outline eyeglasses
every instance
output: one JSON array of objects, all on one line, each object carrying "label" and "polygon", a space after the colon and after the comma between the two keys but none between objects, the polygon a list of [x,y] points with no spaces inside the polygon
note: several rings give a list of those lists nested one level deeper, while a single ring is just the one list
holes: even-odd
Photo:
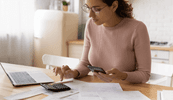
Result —
[{"label": "eyeglasses", "polygon": [[101,13],[99,12],[107,6],[107,5],[104,7],[100,9],[99,9],[95,7],[93,7],[89,8],[88,5],[84,4],[86,5],[84,5],[81,7],[84,12],[89,13],[91,9],[94,13]]}]

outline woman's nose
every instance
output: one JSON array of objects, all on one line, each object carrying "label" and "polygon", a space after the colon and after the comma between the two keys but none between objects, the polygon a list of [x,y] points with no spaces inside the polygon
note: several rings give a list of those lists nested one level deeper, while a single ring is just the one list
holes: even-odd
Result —
[{"label": "woman's nose", "polygon": [[95,17],[95,13],[91,10],[90,9],[89,16],[89,17],[93,17],[94,18]]}]

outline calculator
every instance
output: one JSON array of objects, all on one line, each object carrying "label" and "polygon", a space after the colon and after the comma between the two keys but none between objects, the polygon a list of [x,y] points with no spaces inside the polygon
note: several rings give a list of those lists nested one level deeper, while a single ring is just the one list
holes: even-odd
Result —
[{"label": "calculator", "polygon": [[51,91],[58,92],[62,91],[71,90],[71,88],[66,85],[65,85],[61,83],[54,83],[48,84],[44,83],[46,84],[40,83],[40,85],[46,89]]},{"label": "calculator", "polygon": [[100,72],[106,74],[106,73],[102,68],[89,65],[87,67],[93,72]]}]

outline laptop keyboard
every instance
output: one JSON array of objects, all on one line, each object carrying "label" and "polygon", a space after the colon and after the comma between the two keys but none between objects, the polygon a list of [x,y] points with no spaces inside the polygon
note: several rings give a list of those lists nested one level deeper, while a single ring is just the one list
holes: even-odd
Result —
[{"label": "laptop keyboard", "polygon": [[26,72],[11,72],[13,73],[9,73],[13,79],[17,84],[25,84],[36,83],[36,81]]}]

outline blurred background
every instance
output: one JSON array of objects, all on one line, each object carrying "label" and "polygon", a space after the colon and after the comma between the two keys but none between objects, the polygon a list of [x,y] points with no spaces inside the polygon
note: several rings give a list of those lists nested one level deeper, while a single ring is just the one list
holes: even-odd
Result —
[{"label": "blurred background", "polygon": [[[34,57],[35,53],[34,40],[35,39],[34,34],[34,20],[35,12],[40,9],[49,10],[55,10],[62,11],[63,7],[62,0],[0,0],[0,62],[4,62],[17,64],[30,65],[34,65]],[[150,38],[150,41],[161,42],[167,42],[167,44],[171,44],[173,41],[173,0],[129,0],[129,3],[133,5],[134,11],[134,18],[138,20],[143,21],[146,25],[147,26]],[[66,1],[71,3],[68,5],[68,13],[74,13],[78,14],[78,27],[76,27],[78,31],[77,32],[77,39],[83,39],[84,37],[84,33],[86,21],[89,19],[88,14],[87,14],[81,10],[81,6],[85,3],[85,0],[66,0]],[[170,59],[170,55],[169,53],[169,57]]]}]

